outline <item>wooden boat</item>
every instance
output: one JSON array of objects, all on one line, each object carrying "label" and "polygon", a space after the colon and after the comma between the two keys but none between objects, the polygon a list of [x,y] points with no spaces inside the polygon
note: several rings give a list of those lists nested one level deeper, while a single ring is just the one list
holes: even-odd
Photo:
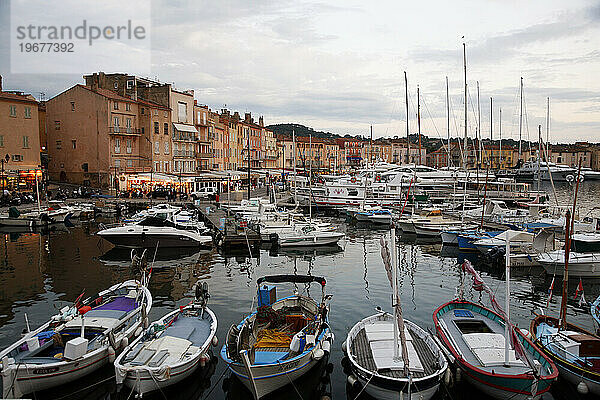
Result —
[{"label": "wooden boat", "polygon": [[[506,313],[500,309],[491,290],[482,280],[467,259],[461,268],[473,276],[474,289],[487,292],[496,311],[463,299],[461,286],[459,298],[443,304],[434,311],[433,318],[438,337],[451,354],[453,364],[461,370],[468,381],[490,397],[497,399],[536,399],[549,390],[552,383],[558,375],[556,367],[521,331],[510,324],[510,267],[507,261],[506,288]],[[510,245],[507,239],[507,254],[510,258]]]},{"label": "wooden boat", "polygon": [[2,368],[3,397],[17,398],[29,393],[36,392],[67,383],[92,373],[108,363],[115,353],[128,345],[129,341],[141,333],[143,324],[147,323],[147,314],[152,305],[152,297],[146,286],[148,280],[142,276],[142,281],[130,280],[116,284],[105,290],[82,301],[77,301],[72,307],[64,307],[60,313],[34,331],[29,332],[23,337],[1,352]]},{"label": "wooden boat", "polygon": [[347,356],[352,374],[348,378],[349,383],[360,386],[365,392],[377,399],[394,399],[403,398],[427,400],[434,396],[448,367],[447,360],[438,345],[428,333],[417,325],[403,318],[397,290],[397,271],[395,249],[395,232],[392,230],[392,257],[382,237],[382,253],[394,295],[394,313],[381,312],[363,319],[352,327],[342,347]]},{"label": "wooden boat", "polygon": [[216,345],[218,341],[216,337],[217,319],[214,313],[206,306],[209,297],[207,284],[196,286],[196,297],[190,304],[169,313],[151,324],[144,334],[127,346],[115,361],[115,373],[118,386],[122,384],[132,389],[140,395],[164,388],[179,382],[194,373],[198,367],[204,367],[211,358],[211,345]]},{"label": "wooden boat", "polygon": [[[249,389],[255,399],[259,399],[268,394],[292,382],[307,372],[329,353],[334,336],[330,331],[327,317],[329,308],[327,303],[331,296],[325,294],[325,286],[326,282],[324,278],[305,275],[273,275],[257,279],[259,299],[257,310],[244,318],[238,325],[234,325],[229,329],[225,345],[221,349],[220,355],[234,375]],[[309,297],[297,294],[276,300],[275,286],[265,285],[261,287],[262,283],[314,283],[320,283],[322,290],[320,303]]]}]

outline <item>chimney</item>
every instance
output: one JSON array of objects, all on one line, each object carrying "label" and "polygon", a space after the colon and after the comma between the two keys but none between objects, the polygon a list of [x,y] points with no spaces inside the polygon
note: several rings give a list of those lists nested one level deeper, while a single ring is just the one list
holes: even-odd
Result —
[{"label": "chimney", "polygon": [[260,116],[259,119],[259,126],[263,127],[264,125],[264,123],[263,116]]},{"label": "chimney", "polygon": [[240,119],[240,117],[239,112],[235,111],[233,115],[233,118],[237,121],[241,120]]},{"label": "chimney", "polygon": [[99,91],[98,90],[98,84],[99,78],[97,73],[93,73],[92,75],[91,90],[95,92]]}]

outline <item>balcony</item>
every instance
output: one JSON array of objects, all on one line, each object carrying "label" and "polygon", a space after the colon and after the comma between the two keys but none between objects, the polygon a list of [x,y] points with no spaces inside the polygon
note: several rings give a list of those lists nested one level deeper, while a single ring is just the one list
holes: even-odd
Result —
[{"label": "balcony", "polygon": [[191,158],[196,157],[196,153],[194,151],[178,150],[174,150],[173,153],[174,157],[182,158],[187,157]]},{"label": "balcony", "polygon": [[126,135],[140,135],[142,131],[138,128],[125,127],[113,126],[109,126],[109,134]]},{"label": "balcony", "polygon": [[174,141],[189,142],[196,142],[198,141],[198,137],[194,135],[187,134],[180,132],[174,133],[172,138]]},{"label": "balcony", "polygon": [[210,152],[200,152],[196,153],[197,158],[205,159],[209,159],[212,158],[212,153]]}]

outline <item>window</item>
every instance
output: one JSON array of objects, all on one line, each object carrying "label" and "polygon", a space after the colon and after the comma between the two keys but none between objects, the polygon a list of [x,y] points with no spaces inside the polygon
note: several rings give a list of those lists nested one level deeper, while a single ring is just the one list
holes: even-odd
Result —
[{"label": "window", "polygon": [[77,147],[76,141],[74,138],[72,141],[71,139],[72,145],[72,149],[76,149]]},{"label": "window", "polygon": [[160,144],[157,140],[156,142],[155,140],[154,149],[155,154],[159,154],[160,152]]},{"label": "window", "polygon": [[134,80],[127,80],[127,81],[126,85],[127,89],[132,89],[134,86]]},{"label": "window", "polygon": [[19,154],[13,154],[12,157],[12,161],[15,162],[19,162],[23,161],[23,156]]},{"label": "window", "polygon": [[114,132],[119,132],[119,119],[118,117],[114,117],[113,122],[113,128]]},{"label": "window", "polygon": [[114,165],[116,168],[120,168],[121,164],[121,161],[117,159],[117,160],[114,161]]},{"label": "window", "polygon": [[32,118],[31,117],[31,107],[25,107],[24,110],[24,117],[28,119]]},{"label": "window", "polygon": [[169,162],[164,162],[164,172],[169,172]]},{"label": "window", "polygon": [[131,111],[131,105],[130,103],[126,103],[126,111]]},{"label": "window", "polygon": [[55,123],[55,130],[60,130],[60,121],[54,121]]},{"label": "window", "polygon": [[169,154],[169,142],[167,141],[168,142],[164,142],[164,152],[165,154]]},{"label": "window", "polygon": [[115,143],[114,152],[116,153],[120,153],[120,138],[115,138],[115,142],[113,143]]},{"label": "window", "polygon": [[119,109],[118,102],[115,101],[113,104],[113,108],[114,110],[118,110]]},{"label": "window", "polygon": [[164,134],[167,135],[168,135],[168,123],[164,123]]},{"label": "window", "polygon": [[127,133],[132,133],[132,123],[131,118],[127,118],[126,121],[126,127]]},{"label": "window", "polygon": [[[168,116],[168,111],[164,111],[164,117],[167,118]],[[157,113],[156,115],[158,115],[158,110]]]},{"label": "window", "polygon": [[16,106],[14,105],[10,105],[9,107],[10,113],[10,117],[16,117],[17,115]]},{"label": "window", "polygon": [[141,114],[144,115],[145,113],[145,108],[143,107],[141,107]]},{"label": "window", "polygon": [[71,111],[75,111],[75,103],[73,100],[71,103]]},{"label": "window", "polygon": [[159,124],[158,122],[154,122],[154,132],[155,134],[159,134]]},{"label": "window", "polygon": [[143,127],[141,127],[141,134],[144,135],[145,133],[145,128]]},{"label": "window", "polygon": [[182,122],[187,123],[187,104],[183,102],[179,102],[178,105],[178,122]]},{"label": "window", "polygon": [[127,167],[133,167],[133,160],[129,159],[128,161],[127,159]]},{"label": "window", "polygon": [[127,139],[126,144],[126,152],[129,154],[133,153],[132,152],[132,141],[131,139]]},{"label": "window", "polygon": [[57,140],[56,143],[56,149],[61,149],[62,147],[62,142],[61,140]]},{"label": "window", "polygon": [[29,136],[23,136],[22,139],[23,148],[29,148]]},{"label": "window", "polygon": [[0,147],[4,147],[4,135],[0,135]]}]

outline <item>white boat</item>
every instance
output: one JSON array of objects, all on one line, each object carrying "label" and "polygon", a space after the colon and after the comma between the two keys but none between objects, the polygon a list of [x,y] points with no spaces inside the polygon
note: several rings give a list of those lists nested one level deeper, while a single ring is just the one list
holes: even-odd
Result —
[{"label": "white boat", "polygon": [[219,342],[216,337],[217,319],[214,313],[206,306],[208,298],[208,288],[205,284],[196,286],[196,297],[192,303],[171,312],[151,324],[144,334],[127,346],[115,361],[114,365],[117,385],[123,384],[141,396],[147,393],[167,387],[181,381],[191,375],[200,367],[204,367],[211,358],[211,345],[215,345]]},{"label": "white boat", "polygon": [[107,240],[116,246],[120,247],[135,248],[155,248],[158,244],[161,248],[170,247],[211,247],[212,243],[212,237],[203,234],[197,230],[183,229],[177,228],[173,222],[154,216],[149,216],[134,224],[121,226],[101,230],[96,234]]},{"label": "white boat", "polygon": [[347,356],[352,374],[348,378],[349,383],[377,399],[393,400],[397,399],[428,400],[434,396],[448,367],[448,363],[441,349],[430,335],[417,325],[403,318],[397,292],[397,272],[395,242],[395,233],[392,229],[392,255],[382,237],[382,254],[388,277],[393,288],[394,314],[381,312],[363,319],[352,327],[342,347]]},{"label": "white boat", "polygon": [[[600,253],[584,253],[570,252],[569,257],[569,276],[593,278],[596,278],[600,276]],[[538,255],[537,260],[541,265],[547,274],[552,275],[556,274],[557,275],[562,276],[564,271],[565,257],[565,250],[556,250]]]},{"label": "white boat", "polygon": [[446,230],[459,224],[460,224],[460,221],[438,218],[429,221],[413,222],[415,232],[417,236],[430,237],[440,237],[442,231]]},{"label": "white boat", "polygon": [[532,233],[521,231],[507,230],[495,236],[481,239],[478,240],[473,243],[480,252],[485,254],[491,249],[503,246],[505,246],[506,241],[506,237],[511,237],[510,243],[511,249],[516,251],[520,248],[532,245],[535,237],[536,236]]},{"label": "white boat", "polygon": [[279,246],[283,247],[294,246],[292,247],[303,246],[319,246],[335,244],[346,236],[341,232],[319,230],[312,226],[307,226],[298,228],[288,232],[283,232],[278,235],[278,240]]},{"label": "white boat", "polygon": [[[255,399],[259,399],[293,382],[307,372],[321,360],[328,356],[334,336],[330,331],[328,323],[328,301],[330,297],[325,295],[325,278],[303,275],[275,275],[259,278],[257,282],[259,293],[258,308],[236,325],[232,325],[228,332],[226,342],[219,353],[232,372],[249,390]],[[315,282],[321,284],[321,301],[296,293],[276,301],[275,287],[266,285],[261,287],[263,283],[283,283],[306,284]]]},{"label": "white boat", "polygon": [[587,181],[592,180],[600,180],[600,171],[595,171],[588,167],[582,167],[581,170],[582,175],[583,175],[585,180]]},{"label": "white boat", "polygon": [[107,289],[72,306],[63,308],[60,313],[34,331],[29,332],[23,337],[1,352],[3,392],[3,398],[19,398],[26,394],[40,391],[64,384],[92,373],[107,364],[115,352],[125,348],[132,339],[141,333],[143,324],[147,324],[147,315],[152,305],[152,296],[146,287],[147,281],[144,277],[141,283],[135,280],[130,280],[116,284]]},{"label": "white boat", "polygon": [[470,232],[474,232],[478,229],[479,225],[471,224],[467,224],[465,225],[461,225],[457,227],[452,227],[448,229],[442,230],[440,234],[442,241],[442,245],[453,246],[458,246],[458,234],[463,233]]}]

